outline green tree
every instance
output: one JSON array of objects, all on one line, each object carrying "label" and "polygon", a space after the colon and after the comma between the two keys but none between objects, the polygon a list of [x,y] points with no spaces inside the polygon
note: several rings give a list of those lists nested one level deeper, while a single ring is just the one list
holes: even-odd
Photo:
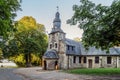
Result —
[{"label": "green tree", "polygon": [[21,0],[0,0],[0,36],[4,36],[2,37],[8,36],[9,33],[7,32],[13,31],[14,26],[13,28],[13,22],[16,15],[16,11],[21,10],[20,5]]},{"label": "green tree", "polygon": [[[19,20],[19,24],[20,22],[26,30],[32,29],[36,29],[37,28],[36,24],[37,26],[36,20],[31,16],[25,16]],[[20,27],[22,28],[21,25]],[[18,31],[20,31],[19,29]]]},{"label": "green tree", "polygon": [[[35,19],[31,17],[27,17],[27,19],[25,16],[24,20],[22,17],[23,21],[21,20],[17,22],[15,26],[16,26],[17,31],[15,32],[14,33],[13,39],[9,40],[7,45],[6,44],[3,50],[4,54],[4,56],[6,55],[8,57],[15,56],[19,55],[17,56],[20,56],[19,58],[21,58],[21,53],[23,54],[25,61],[27,67],[31,66],[31,60],[32,62],[31,58],[32,58],[31,54],[34,54],[39,55],[40,59],[41,57],[46,50],[47,46],[47,36],[43,30],[44,26],[40,26],[43,28],[40,29],[37,24],[31,24],[33,23],[31,22],[35,23],[36,23],[36,20]],[[31,21],[30,25],[29,27],[29,22],[28,24],[29,19],[34,21]],[[17,61],[19,59],[12,58],[14,59],[18,62],[16,63],[20,63]],[[29,28],[26,27],[28,26]],[[30,27],[31,26],[32,25],[32,27]]]},{"label": "green tree", "polygon": [[21,67],[25,67],[26,66],[25,63],[26,63],[24,58],[24,54],[22,53],[12,56],[9,57],[10,60],[15,62],[17,66]]},{"label": "green tree", "polygon": [[112,4],[109,6],[104,6],[100,4],[96,5],[96,4],[88,0],[80,0],[80,5],[74,5],[73,8],[74,14],[71,19],[70,19],[66,22],[72,25],[80,24],[79,25],[80,29],[83,29],[84,33],[83,31],[82,41],[86,48],[88,48],[90,46],[96,46],[96,48],[106,49],[107,51],[110,47],[119,46],[120,46],[120,15],[119,17],[120,11],[120,0],[114,0]]}]

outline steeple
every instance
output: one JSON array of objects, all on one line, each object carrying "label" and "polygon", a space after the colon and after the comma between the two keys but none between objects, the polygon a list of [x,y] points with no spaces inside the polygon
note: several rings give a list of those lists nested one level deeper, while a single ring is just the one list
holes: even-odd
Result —
[{"label": "steeple", "polygon": [[59,7],[57,5],[57,11],[55,15],[55,17],[53,21],[53,26],[52,30],[50,34],[57,32],[61,32],[64,33],[62,29],[61,28],[61,22],[59,10]]},{"label": "steeple", "polygon": [[60,18],[59,7],[57,5],[57,11],[55,15],[55,19],[53,21],[53,27],[56,28],[60,28],[61,26],[61,22]]}]

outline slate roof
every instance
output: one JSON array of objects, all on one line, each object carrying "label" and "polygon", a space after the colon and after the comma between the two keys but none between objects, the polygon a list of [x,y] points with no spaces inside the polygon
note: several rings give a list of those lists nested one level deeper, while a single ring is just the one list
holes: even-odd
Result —
[{"label": "slate roof", "polygon": [[82,52],[82,55],[116,55],[120,55],[120,47],[111,48],[109,49],[109,53],[106,53],[105,49],[104,51],[100,49],[96,49],[95,47],[90,47],[88,51],[84,51],[86,52],[83,54]]},{"label": "slate roof", "polygon": [[53,28],[50,34],[53,33],[59,32],[64,33],[62,29],[60,28]]},{"label": "slate roof", "polygon": [[73,50],[69,49],[71,50],[66,49],[66,54],[67,54],[80,55],[81,53],[81,49],[80,51],[81,48],[80,43],[70,39],[67,39],[66,37],[65,41],[66,45],[73,46],[76,48]]},{"label": "slate roof", "polygon": [[55,16],[55,20],[54,18],[53,22],[61,22],[60,17],[59,19],[60,13],[58,12],[56,12]]},{"label": "slate roof", "polygon": [[75,46],[75,50],[74,51],[68,50],[66,48],[66,54],[79,55],[120,55],[120,47],[116,47],[112,48],[109,49],[109,53],[106,53],[105,49],[104,51],[100,49],[96,49],[95,47],[90,47],[89,50],[85,50],[85,49],[82,43],[81,42],[77,42],[73,40],[69,39],[65,39],[65,41],[66,45]]},{"label": "slate roof", "polygon": [[51,59],[55,58],[59,58],[57,52],[54,50],[49,50],[48,52],[47,50],[43,56],[43,58],[51,58]]}]

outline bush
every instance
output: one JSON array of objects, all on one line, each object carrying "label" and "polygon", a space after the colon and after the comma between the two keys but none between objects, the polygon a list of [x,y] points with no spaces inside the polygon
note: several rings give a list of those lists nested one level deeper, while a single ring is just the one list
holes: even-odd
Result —
[{"label": "bush", "polygon": [[[18,55],[13,57],[10,57],[10,60],[14,61],[17,65],[19,67],[25,67],[26,66],[26,62],[24,57],[24,53],[23,55],[22,53]],[[31,62],[32,66],[39,66],[40,64],[40,59],[37,55],[33,54],[31,54]]]}]

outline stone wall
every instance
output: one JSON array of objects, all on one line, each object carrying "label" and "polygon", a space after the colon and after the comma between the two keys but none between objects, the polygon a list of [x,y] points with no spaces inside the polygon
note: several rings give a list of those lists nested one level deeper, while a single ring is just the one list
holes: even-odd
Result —
[{"label": "stone wall", "polygon": [[55,62],[59,60],[56,59],[44,59],[43,64],[43,70],[45,66],[44,63],[45,60],[46,62],[46,69],[48,70],[52,70],[56,69]]},{"label": "stone wall", "polygon": [[63,61],[67,61],[67,63],[64,62],[63,64],[67,65],[66,69],[67,68],[71,68],[69,69],[74,68],[89,68],[90,64],[89,60],[93,61],[92,62],[91,65],[92,63],[92,68],[106,68],[110,67],[115,68],[119,68],[120,66],[120,56],[111,56],[111,64],[107,64],[107,56],[99,56],[99,63],[95,63],[95,56],[86,56],[86,63],[84,63],[83,55],[81,58],[81,63],[79,63],[79,56],[76,56],[76,61],[77,62],[73,63],[73,56],[70,56],[70,55],[66,57],[68,59]]},{"label": "stone wall", "polygon": [[113,67],[113,68],[117,67],[117,56],[111,56],[111,60],[112,58],[111,63],[112,64],[107,64],[107,56],[102,56],[101,60],[102,62],[101,68],[102,66],[104,68],[109,67]]},{"label": "stone wall", "polygon": [[67,60],[68,60],[66,55],[64,54],[59,54],[59,66],[58,64],[60,70],[61,69],[67,69]]},{"label": "stone wall", "polygon": [[67,56],[67,59],[70,59],[66,62],[69,62],[67,64],[69,65],[66,67],[70,69],[75,68],[79,68],[83,66],[81,65],[83,64],[79,63],[79,56],[76,56],[76,61],[77,62],[73,63],[73,56],[69,56],[71,55]]}]

